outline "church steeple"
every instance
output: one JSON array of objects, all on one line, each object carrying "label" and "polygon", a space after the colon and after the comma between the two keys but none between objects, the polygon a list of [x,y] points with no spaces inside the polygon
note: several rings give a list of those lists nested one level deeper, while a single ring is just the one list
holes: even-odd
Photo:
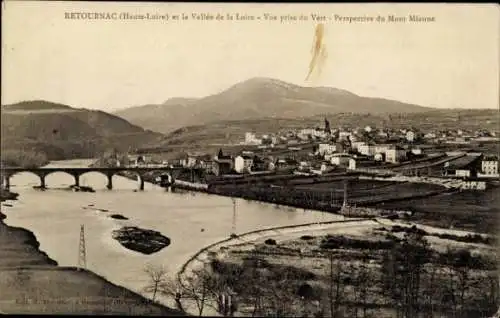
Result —
[{"label": "church steeple", "polygon": [[328,120],[326,119],[328,118],[324,118],[324,122],[325,126],[324,130],[326,134],[327,133],[330,134],[331,132],[330,124]]}]

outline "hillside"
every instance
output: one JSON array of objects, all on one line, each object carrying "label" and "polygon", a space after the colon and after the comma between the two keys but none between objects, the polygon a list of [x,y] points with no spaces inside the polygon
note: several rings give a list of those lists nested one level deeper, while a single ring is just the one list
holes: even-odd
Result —
[{"label": "hillside", "polygon": [[378,114],[391,113],[411,113],[427,111],[431,108],[384,99],[362,97],[347,91],[328,87],[304,87],[269,78],[255,78],[236,84],[220,93],[198,99],[178,98],[171,99],[160,105],[147,105],[128,108],[115,112],[115,114],[137,125],[159,132],[168,133],[185,126],[209,124],[217,121],[234,120],[244,120],[264,118],[283,118],[287,119],[345,112]]},{"label": "hillside", "polygon": [[[100,154],[111,148],[115,148],[120,151],[126,151],[130,148],[142,147],[161,139],[162,135],[141,128],[113,115],[100,111],[73,108],[66,105],[56,104],[45,101],[31,101],[2,106],[1,114],[1,138],[2,160],[13,161],[23,153],[23,157],[33,156],[38,158],[37,162],[43,158],[49,160],[84,157],[92,157]],[[27,163],[23,158],[22,162]]]}]

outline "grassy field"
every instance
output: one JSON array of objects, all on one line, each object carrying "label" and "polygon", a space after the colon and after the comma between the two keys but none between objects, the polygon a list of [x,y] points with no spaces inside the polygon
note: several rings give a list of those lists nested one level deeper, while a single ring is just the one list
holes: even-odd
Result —
[{"label": "grassy field", "polygon": [[141,296],[119,286],[114,285],[96,274],[83,270],[79,271],[75,268],[60,267],[46,255],[38,250],[38,242],[31,232],[18,228],[9,227],[1,221],[4,216],[0,212],[0,313],[15,314],[78,314],[85,315],[89,314],[138,315],[155,315],[178,316],[180,312],[152,303]]},{"label": "grassy field", "polygon": [[500,212],[500,188],[491,188],[483,192],[471,191],[464,191],[456,193],[444,194],[426,198],[379,204],[375,205],[375,207],[387,209],[409,209],[415,212],[411,219],[415,221],[424,220],[430,224],[445,227],[452,227],[479,232],[492,234],[498,232],[498,224]]}]

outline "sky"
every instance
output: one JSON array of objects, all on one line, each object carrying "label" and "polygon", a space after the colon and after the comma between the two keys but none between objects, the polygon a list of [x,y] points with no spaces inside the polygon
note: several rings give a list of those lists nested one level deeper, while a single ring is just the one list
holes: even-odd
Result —
[{"label": "sky", "polygon": [[[145,104],[158,104],[174,97],[202,97],[218,93],[237,83],[253,77],[270,77],[304,86],[326,86],[345,89],[361,96],[389,98],[431,107],[450,108],[499,108],[499,57],[500,38],[499,7],[495,5],[449,4],[269,4],[121,3],[51,2],[3,1],[2,16],[2,105],[25,100],[43,99],[72,106],[108,111]],[[95,19],[70,19],[70,14],[80,12],[169,15],[169,20]],[[260,16],[261,20],[193,20],[192,13],[208,14]],[[306,79],[317,40],[315,36],[319,23],[323,23],[320,53],[313,74]],[[346,17],[374,17],[374,22],[342,22],[335,19],[335,15]],[[408,22],[408,15],[434,17],[434,22]],[[281,21],[281,16],[306,16],[307,20]],[[390,15],[407,18],[407,22],[387,22]],[[312,14],[333,18],[325,21],[313,21]],[[188,20],[173,20],[172,15],[188,15]],[[264,20],[265,13],[277,16],[277,20]],[[376,22],[377,16],[385,17],[386,22]]]}]

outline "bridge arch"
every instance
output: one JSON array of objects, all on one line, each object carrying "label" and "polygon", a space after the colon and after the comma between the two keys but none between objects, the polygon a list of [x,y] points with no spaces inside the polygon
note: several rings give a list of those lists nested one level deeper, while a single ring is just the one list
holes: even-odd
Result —
[{"label": "bridge arch", "polygon": [[[1,177],[0,178],[0,182],[6,189],[10,189],[13,177],[19,177],[24,174],[35,176],[39,181],[39,185],[42,185],[42,177],[38,174],[35,172],[28,169],[26,170],[22,170],[11,172],[7,172],[1,171],[0,173]],[[30,184],[32,183],[27,183]]]},{"label": "bridge arch", "polygon": [[147,182],[155,184],[154,180],[157,175],[168,175],[170,183],[171,182],[173,182],[175,177],[172,173],[172,171],[164,169],[158,168],[160,169],[148,170],[144,171],[138,170],[127,170],[137,176],[139,185],[139,190],[144,190],[145,184]]},{"label": "bridge arch", "polygon": [[111,189],[112,189],[113,185],[112,184],[112,180],[113,176],[118,172],[112,170],[108,171],[98,170],[88,170],[78,175],[80,179],[78,185],[82,185],[82,182],[86,184],[83,185],[90,186],[84,181],[86,180],[85,175],[93,174],[97,173],[103,176],[106,183],[106,188]]},{"label": "bridge arch", "polygon": [[150,170],[138,173],[137,173],[138,175],[143,177],[146,176],[150,176],[163,175],[167,175],[172,182],[174,180],[176,176],[169,170],[165,170],[159,169],[157,170]]},{"label": "bridge arch", "polygon": [[41,187],[45,187],[45,181],[47,177],[56,174],[63,174],[71,176],[73,179],[73,183],[74,185],[78,185],[79,179],[79,175],[71,172],[72,171],[66,170],[53,170],[55,171],[43,172],[45,173],[40,173],[40,178],[43,178],[43,186]]}]

